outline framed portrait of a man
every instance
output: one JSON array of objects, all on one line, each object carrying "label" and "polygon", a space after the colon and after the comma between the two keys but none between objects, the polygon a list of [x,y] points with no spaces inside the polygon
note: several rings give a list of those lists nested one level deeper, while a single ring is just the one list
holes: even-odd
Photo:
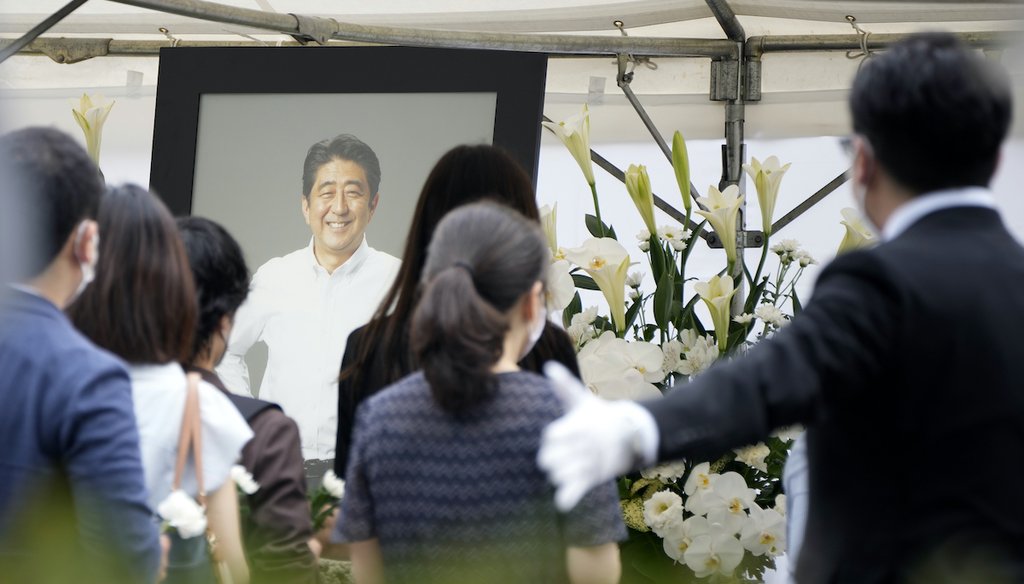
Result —
[{"label": "framed portrait of a man", "polygon": [[[299,423],[304,457],[315,461],[332,459],[338,366],[348,332],[368,321],[395,274],[420,189],[435,161],[455,145],[487,143],[503,147],[536,177],[547,57],[522,53],[383,47],[171,48],[161,51],[150,186],[176,215],[198,214],[222,224],[240,243],[254,277],[248,299],[235,317],[226,355],[218,372],[231,390],[277,401]],[[269,352],[249,351],[263,343]]]}]

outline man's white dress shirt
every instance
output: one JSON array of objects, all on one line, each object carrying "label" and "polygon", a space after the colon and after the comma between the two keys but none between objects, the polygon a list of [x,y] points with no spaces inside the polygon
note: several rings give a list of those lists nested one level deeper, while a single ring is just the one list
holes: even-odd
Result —
[{"label": "man's white dress shirt", "polygon": [[255,343],[262,341],[268,346],[268,362],[258,395],[262,399],[278,403],[299,425],[304,459],[329,459],[335,456],[339,367],[349,333],[369,321],[396,276],[400,263],[397,258],[369,247],[365,239],[349,260],[330,273],[316,261],[311,240],[309,245],[285,256],[272,259],[259,268],[252,280],[249,296],[236,315],[226,355],[216,371],[227,388],[242,395],[252,393],[244,356]]}]

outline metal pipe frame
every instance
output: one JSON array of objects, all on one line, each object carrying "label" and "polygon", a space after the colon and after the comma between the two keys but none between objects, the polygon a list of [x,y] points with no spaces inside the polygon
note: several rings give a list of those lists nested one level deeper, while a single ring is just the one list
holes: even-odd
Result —
[{"label": "metal pipe frame", "polygon": [[[853,51],[861,49],[861,36],[854,34],[848,35],[774,35],[750,37],[745,43],[744,54],[749,58],[759,58],[766,53],[793,52]],[[1010,45],[1020,37],[1021,31],[1002,31],[1000,32],[972,32],[954,34],[965,44],[978,48],[1000,48]],[[907,34],[871,34],[867,39],[867,49],[872,50],[883,50],[905,38]]]},{"label": "metal pipe frame", "polygon": [[746,34],[734,11],[726,0],[706,0],[707,5],[729,39],[736,42],[742,43],[746,41]]},{"label": "metal pipe frame", "polygon": [[0,50],[0,64],[4,61],[18,52],[25,47],[87,1],[88,0],[71,0],[69,3],[37,25],[20,37]]}]

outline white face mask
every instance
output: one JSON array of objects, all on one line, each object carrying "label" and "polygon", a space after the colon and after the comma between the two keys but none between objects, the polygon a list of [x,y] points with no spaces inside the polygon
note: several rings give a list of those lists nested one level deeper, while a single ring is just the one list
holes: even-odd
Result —
[{"label": "white face mask", "polygon": [[[92,239],[89,249],[91,261],[85,261],[80,259],[79,263],[82,274],[82,279],[78,287],[68,303],[73,302],[88,286],[95,278],[95,268],[98,261],[99,236],[97,233]],[[73,248],[78,249],[79,245],[87,227],[87,223],[83,221],[78,228]]]},{"label": "white face mask", "polygon": [[547,322],[547,307],[542,303],[534,319],[530,324],[529,336],[527,342],[524,346],[518,359],[520,361],[525,358],[534,347],[541,336]]}]

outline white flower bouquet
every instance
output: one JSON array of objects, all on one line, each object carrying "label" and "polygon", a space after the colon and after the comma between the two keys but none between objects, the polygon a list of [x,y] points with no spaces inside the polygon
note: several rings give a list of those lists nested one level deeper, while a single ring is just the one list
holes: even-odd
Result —
[{"label": "white flower bouquet", "polygon": [[[635,237],[655,286],[653,290],[644,290],[644,275],[633,267],[639,264],[619,241],[613,225],[603,223],[589,153],[589,112],[585,109],[573,123],[545,123],[571,150],[593,194],[595,213],[584,218],[592,236],[575,248],[558,247],[556,208],[545,207],[540,211],[552,258],[548,284],[549,309],[562,311],[563,323],[576,345],[583,382],[597,395],[610,399],[642,399],[661,396],[665,391],[685,391],[685,383],[721,359],[727,359],[783,328],[801,308],[795,285],[807,267],[817,262],[793,240],[770,243],[772,217],[783,176],[789,168],[773,156],[761,162],[754,158],[745,168],[755,187],[763,218],[760,258],[753,273],[741,264],[737,217],[744,199],[737,186],[710,187],[696,209],[691,200],[689,159],[681,133],[674,133],[671,164],[681,193],[685,218],[681,225],[656,226],[650,178],[644,165],[631,165],[625,174],[625,187],[646,227]],[[758,581],[786,548],[781,478],[783,466],[795,433],[786,430],[761,443],[726,453],[715,461],[683,461],[620,478],[620,503],[631,537],[622,546],[624,582],[676,582],[705,579]],[[703,280],[689,276],[686,269],[697,239],[706,229],[718,237],[724,252],[723,270]],[[583,306],[580,290],[600,291],[607,309]],[[848,216],[843,224],[858,236],[862,233]],[[778,260],[774,273],[765,271],[768,257]],[[695,214],[703,218],[699,224],[691,221]]]}]

